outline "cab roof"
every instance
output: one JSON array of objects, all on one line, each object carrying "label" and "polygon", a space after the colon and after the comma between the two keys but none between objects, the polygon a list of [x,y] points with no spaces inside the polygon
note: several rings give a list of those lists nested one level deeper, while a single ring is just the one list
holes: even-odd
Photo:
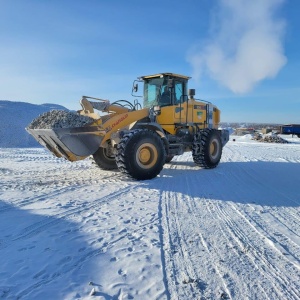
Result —
[{"label": "cab roof", "polygon": [[146,79],[155,78],[159,78],[168,76],[186,79],[187,80],[188,80],[192,77],[187,76],[174,73],[157,73],[159,74],[149,75],[141,76],[138,78],[142,80]]}]

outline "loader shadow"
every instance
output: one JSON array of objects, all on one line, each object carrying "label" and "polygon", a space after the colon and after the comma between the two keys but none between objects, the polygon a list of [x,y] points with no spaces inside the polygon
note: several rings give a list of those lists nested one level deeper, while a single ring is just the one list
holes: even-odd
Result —
[{"label": "loader shadow", "polygon": [[[247,203],[270,206],[296,207],[300,207],[300,195],[299,191],[300,181],[299,177],[300,171],[300,163],[282,162],[251,161],[249,162],[222,162],[214,169],[201,169],[191,162],[175,162],[164,168],[158,178],[148,182],[150,188],[159,189],[163,191],[178,193],[191,197],[205,198],[247,204]],[[182,168],[182,166],[187,166],[187,168]]]},{"label": "loader shadow", "polygon": [[[63,299],[67,296],[73,299],[79,296],[83,297],[87,296],[91,288],[87,287],[86,294],[76,289],[82,284],[82,280],[87,285],[89,281],[94,279],[92,277],[86,278],[91,270],[92,259],[103,260],[101,249],[96,250],[88,244],[81,230],[79,230],[78,225],[67,220],[46,215],[40,215],[32,213],[33,210],[29,210],[17,208],[0,200],[0,298],[17,299]],[[111,295],[103,295],[105,299],[112,299]]]}]

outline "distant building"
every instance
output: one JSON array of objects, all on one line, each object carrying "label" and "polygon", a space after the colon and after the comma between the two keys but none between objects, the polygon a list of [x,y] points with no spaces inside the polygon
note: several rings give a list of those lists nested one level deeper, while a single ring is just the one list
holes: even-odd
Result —
[{"label": "distant building", "polygon": [[240,136],[242,136],[248,134],[253,134],[255,132],[254,128],[236,128],[235,131],[235,135]]},{"label": "distant building", "polygon": [[267,134],[273,131],[272,130],[271,128],[262,128],[261,133],[263,134]]}]

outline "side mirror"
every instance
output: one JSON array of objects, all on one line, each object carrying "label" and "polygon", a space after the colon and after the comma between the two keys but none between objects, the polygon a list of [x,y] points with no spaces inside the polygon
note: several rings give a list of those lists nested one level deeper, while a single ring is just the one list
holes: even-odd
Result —
[{"label": "side mirror", "polygon": [[136,92],[134,93],[138,92],[138,83],[134,83],[132,88],[132,92]]},{"label": "side mirror", "polygon": [[138,92],[138,82],[143,82],[140,80],[134,80],[133,84],[132,89],[131,95],[134,97],[144,97],[140,95],[136,95],[134,94]]}]

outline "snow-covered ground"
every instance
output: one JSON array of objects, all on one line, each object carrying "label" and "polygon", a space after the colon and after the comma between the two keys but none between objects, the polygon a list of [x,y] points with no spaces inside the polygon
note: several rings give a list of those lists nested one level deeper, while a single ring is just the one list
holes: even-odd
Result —
[{"label": "snow-covered ground", "polygon": [[246,137],[233,137],[224,148],[221,162],[216,169],[204,170],[195,166],[189,153],[175,158],[170,164],[166,164],[160,175],[152,180],[139,182],[123,178],[119,172],[102,171],[89,159],[74,163],[55,158],[46,150],[39,148],[0,148],[0,298],[7,299],[175,299],[300,299],[300,139],[288,137],[292,144],[269,144],[253,141]]}]

